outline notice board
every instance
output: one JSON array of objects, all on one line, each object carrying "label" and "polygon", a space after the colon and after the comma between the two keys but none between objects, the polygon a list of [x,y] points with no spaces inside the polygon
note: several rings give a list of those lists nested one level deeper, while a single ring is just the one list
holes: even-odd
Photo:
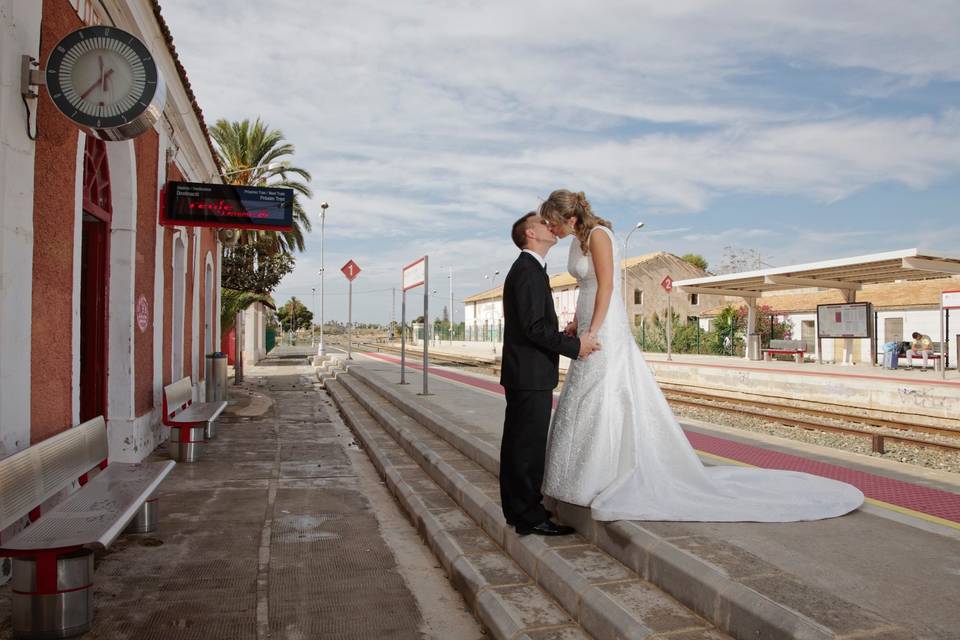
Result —
[{"label": "notice board", "polygon": [[817,316],[818,338],[871,338],[870,303],[849,303],[847,304],[830,304],[817,306]]}]

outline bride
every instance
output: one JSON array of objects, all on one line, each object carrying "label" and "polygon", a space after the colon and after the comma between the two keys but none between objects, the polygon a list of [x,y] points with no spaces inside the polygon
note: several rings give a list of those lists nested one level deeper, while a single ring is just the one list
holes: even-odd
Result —
[{"label": "bride", "polygon": [[596,520],[735,521],[782,522],[819,519],[842,515],[862,505],[864,495],[852,485],[804,473],[728,466],[705,467],[687,440],[635,342],[629,328],[615,267],[621,259],[610,223],[594,215],[584,194],[558,189],[541,206],[540,213],[557,237],[573,236],[567,269],[578,280],[579,294],[574,320],[567,327],[567,333],[592,334],[604,347],[589,358],[571,361],[549,431],[543,493],[565,502],[590,507]]}]

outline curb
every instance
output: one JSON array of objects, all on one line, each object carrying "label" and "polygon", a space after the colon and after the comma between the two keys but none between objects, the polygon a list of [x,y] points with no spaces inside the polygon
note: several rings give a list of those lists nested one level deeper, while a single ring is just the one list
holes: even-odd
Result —
[{"label": "curb", "polygon": [[[352,374],[337,381],[396,441],[421,467],[437,485],[441,486],[508,556],[590,633],[599,638],[648,638],[657,633],[667,633],[681,629],[691,631],[691,637],[720,638],[724,636],[708,628],[709,624],[645,581],[635,572],[578,536],[547,539],[535,536],[519,537],[504,521],[499,504],[473,482],[490,482],[490,473],[474,465],[456,464],[441,458],[402,423],[413,418],[388,414],[370,398],[376,395]],[[432,548],[436,539],[438,557],[449,557],[443,537],[429,530],[424,534]]]},{"label": "curb", "polygon": [[[766,640],[832,640],[845,636],[849,632],[838,632],[797,610],[779,602],[732,577],[721,567],[711,563],[678,546],[638,523],[630,521],[598,522],[592,519],[589,509],[565,503],[553,502],[549,506],[565,522],[575,527],[578,533],[644,579],[659,587],[725,632],[737,638],[762,638]],[[489,444],[468,433],[422,403],[413,403],[374,374],[357,367],[349,373],[377,392],[400,411],[418,422],[466,456],[496,476],[499,469],[498,452]],[[864,637],[903,630],[878,616],[848,604],[844,612],[858,617]],[[510,555],[531,575],[540,558],[512,540],[509,533],[504,540],[504,545]],[[476,518],[468,502],[463,506]]]},{"label": "curb", "polygon": [[[550,629],[571,640],[590,639],[561,608],[540,590],[522,570],[474,523],[465,518],[458,525],[468,527],[452,529],[424,502],[424,495],[442,492],[424,471],[413,465],[397,465],[391,461],[390,443],[378,442],[360,414],[365,408],[340,380],[329,383],[329,392],[348,425],[361,441],[375,467],[419,531],[476,617],[499,640],[540,637],[540,631]],[[394,441],[393,448],[403,449]],[[418,481],[420,485],[420,491],[413,485]],[[450,509],[458,508],[450,501]]]}]

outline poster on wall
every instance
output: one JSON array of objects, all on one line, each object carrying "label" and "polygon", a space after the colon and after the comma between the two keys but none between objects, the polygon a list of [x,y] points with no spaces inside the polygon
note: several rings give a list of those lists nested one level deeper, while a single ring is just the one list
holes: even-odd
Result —
[{"label": "poster on wall", "polygon": [[167,183],[160,213],[160,224],[170,226],[192,226],[252,229],[272,231],[288,231],[292,229],[293,202],[293,190],[288,188],[196,183],[171,181]]},{"label": "poster on wall", "polygon": [[870,303],[850,303],[848,304],[837,304],[817,305],[817,312],[818,338],[867,338],[871,337],[870,324]]}]

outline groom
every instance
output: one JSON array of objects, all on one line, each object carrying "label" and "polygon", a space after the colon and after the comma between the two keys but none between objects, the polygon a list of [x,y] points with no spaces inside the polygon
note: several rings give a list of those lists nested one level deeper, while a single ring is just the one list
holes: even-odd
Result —
[{"label": "groom", "polygon": [[553,523],[542,503],[541,485],[543,480],[545,451],[554,390],[559,380],[558,369],[560,353],[572,359],[585,357],[601,347],[592,337],[572,337],[560,332],[546,269],[545,255],[557,241],[544,219],[534,212],[530,212],[513,224],[512,239],[521,251],[505,279],[503,291],[504,333],[500,384],[504,387],[507,402],[500,457],[500,488],[503,512],[508,525],[513,525],[519,535],[533,534],[551,536],[572,534],[575,529]]}]

